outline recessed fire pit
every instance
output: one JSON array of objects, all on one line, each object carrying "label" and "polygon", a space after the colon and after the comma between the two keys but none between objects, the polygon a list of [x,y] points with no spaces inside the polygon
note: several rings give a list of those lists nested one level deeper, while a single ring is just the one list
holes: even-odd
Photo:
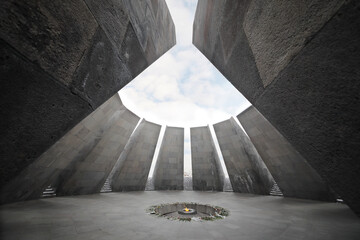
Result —
[{"label": "recessed fire pit", "polygon": [[184,202],[180,203],[164,204],[152,206],[146,210],[151,214],[159,216],[166,217],[167,219],[185,221],[189,221],[193,220],[198,221],[210,221],[224,218],[229,215],[229,212],[225,209],[221,207],[208,205],[207,204],[189,203]]},{"label": "recessed fire pit", "polygon": [[185,207],[184,209],[178,210],[178,213],[182,215],[193,215],[197,214],[197,211],[194,209]]}]

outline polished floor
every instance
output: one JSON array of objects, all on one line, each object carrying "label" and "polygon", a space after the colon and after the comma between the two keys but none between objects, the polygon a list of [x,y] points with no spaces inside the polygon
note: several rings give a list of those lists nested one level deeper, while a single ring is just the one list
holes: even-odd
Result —
[{"label": "polished floor", "polygon": [[[276,197],[223,192],[161,191],[150,191],[148,192],[108,193],[82,196],[50,198],[4,205],[0,207],[1,225],[1,239],[24,239],[28,240],[57,239],[71,240],[76,239],[116,240],[129,239],[197,239],[229,239],[254,240],[287,239],[291,240],[304,239],[308,240],[315,239],[334,239],[338,240],[353,239],[360,240],[360,219],[353,214],[345,204],[331,203]],[[195,202],[221,206],[230,210],[230,216],[223,220],[203,222],[180,222],[147,214],[145,211],[149,206],[164,203],[179,202]]]}]

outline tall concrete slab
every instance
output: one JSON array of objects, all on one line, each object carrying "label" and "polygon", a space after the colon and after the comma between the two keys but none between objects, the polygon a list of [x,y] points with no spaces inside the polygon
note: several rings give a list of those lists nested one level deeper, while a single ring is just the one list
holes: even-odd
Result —
[{"label": "tall concrete slab", "polygon": [[261,159],[252,146],[250,141],[240,127],[232,117],[231,119],[215,124],[214,128],[219,144],[230,179],[232,185],[233,191],[245,193],[264,194],[269,194],[271,188],[274,183],[271,176],[261,168],[259,168]]},{"label": "tall concrete slab", "polygon": [[193,190],[206,191],[223,191],[224,179],[224,174],[221,165],[220,160],[215,148],[214,142],[211,135],[210,130],[208,126],[191,128],[190,127],[191,145],[192,171]]},{"label": "tall concrete slab", "polygon": [[76,163],[72,170],[70,176],[67,177],[62,184],[58,186],[57,195],[74,195],[99,193],[106,179],[119,157],[130,137],[140,118],[125,108],[117,120],[114,123],[112,127],[108,129],[104,135],[91,152],[81,161]]},{"label": "tall concrete slab", "polygon": [[[150,64],[174,45],[175,45],[176,39],[175,28],[169,11],[165,1],[152,0],[150,1],[143,1],[123,0],[123,4],[129,12],[129,18],[132,25],[142,47],[147,61]],[[98,1],[93,0],[94,2]]]},{"label": "tall concrete slab", "polygon": [[247,1],[212,1],[200,0],[195,17],[193,40],[194,44],[253,105],[296,149],[319,174],[344,200],[356,213],[360,214],[360,181],[358,174],[360,166],[357,159],[360,154],[360,139],[359,130],[360,114],[359,83],[360,73],[358,65],[360,53],[360,28],[359,1],[354,0],[348,1],[339,0],[321,1],[280,1],[276,0],[266,1],[255,0]]},{"label": "tall concrete slab", "polygon": [[129,141],[116,164],[117,165],[110,177],[108,178],[111,183],[112,191],[144,191],[145,189],[146,183],[150,169],[156,146],[160,132],[161,126],[147,121],[144,118],[131,137]]},{"label": "tall concrete slab", "polygon": [[118,94],[116,94],[73,128],[47,151],[40,156],[39,158],[3,187],[1,193],[1,203],[5,203],[24,200],[39,198],[46,187],[51,184],[55,188],[71,175],[74,167],[78,162],[83,161],[104,135],[104,134],[114,123],[126,109],[122,104]]},{"label": "tall concrete slab", "polygon": [[184,128],[172,127],[166,127],[165,133],[162,142],[154,173],[154,182],[155,190],[183,190],[184,188]]},{"label": "tall concrete slab", "polygon": [[258,111],[252,106],[237,116],[237,117],[268,168],[285,197],[292,197],[319,200],[336,200],[325,183],[317,173],[295,149],[291,145]]},{"label": "tall concrete slab", "polygon": [[0,70],[1,82],[0,107],[1,121],[0,153],[2,160],[0,164],[0,187],[16,176],[77,124],[117,92],[165,52],[175,44],[175,28],[164,0],[154,1],[142,1],[110,0],[100,1],[90,0],[68,1],[44,1],[9,0],[3,3],[0,12],[0,52],[2,56]]}]

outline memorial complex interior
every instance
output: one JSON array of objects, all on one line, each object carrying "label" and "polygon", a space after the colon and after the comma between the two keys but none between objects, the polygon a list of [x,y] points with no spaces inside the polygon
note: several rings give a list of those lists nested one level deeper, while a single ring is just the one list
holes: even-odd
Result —
[{"label": "memorial complex interior", "polygon": [[[190,127],[190,140],[192,176],[184,176],[184,128],[180,126],[166,126],[143,118],[124,105],[118,92],[176,44],[175,26],[165,0],[52,0],[4,0],[0,12],[0,74],[1,78],[0,197],[0,239],[7,239],[296,239],[360,239],[360,15],[360,2],[356,0],[304,0],[300,1],[260,0],[198,0],[193,25],[193,44],[252,105],[235,116],[217,123]],[[189,212],[200,215],[184,217]],[[150,213],[167,216],[161,219]]]}]

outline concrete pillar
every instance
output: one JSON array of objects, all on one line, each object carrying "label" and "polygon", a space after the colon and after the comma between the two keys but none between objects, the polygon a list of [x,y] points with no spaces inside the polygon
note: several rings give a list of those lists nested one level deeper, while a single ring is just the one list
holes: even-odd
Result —
[{"label": "concrete pillar", "polygon": [[175,127],[166,127],[164,136],[155,168],[154,175],[154,182],[155,190],[183,190],[184,174],[184,129]]},{"label": "concrete pillar", "polygon": [[118,161],[116,169],[114,169],[109,179],[113,191],[144,191],[156,146],[160,132],[161,126],[147,121],[144,119],[139,125],[130,139]]},{"label": "concrete pillar", "polygon": [[213,140],[208,125],[203,127],[190,128],[191,140],[192,171],[193,190],[208,191],[223,191],[224,178],[224,174],[222,170],[220,160],[215,148]]},{"label": "concrete pillar", "polygon": [[251,145],[250,141],[240,127],[232,117],[231,119],[215,124],[214,128],[225,163],[233,189],[236,192],[262,194],[268,194],[274,182],[269,174],[261,168],[259,168],[261,159]]},{"label": "concrete pillar", "polygon": [[328,187],[316,172],[306,161],[291,145],[258,111],[252,106],[237,116],[237,117],[252,141],[282,192],[287,197],[292,197],[319,200],[334,200],[334,196],[330,192]]}]

